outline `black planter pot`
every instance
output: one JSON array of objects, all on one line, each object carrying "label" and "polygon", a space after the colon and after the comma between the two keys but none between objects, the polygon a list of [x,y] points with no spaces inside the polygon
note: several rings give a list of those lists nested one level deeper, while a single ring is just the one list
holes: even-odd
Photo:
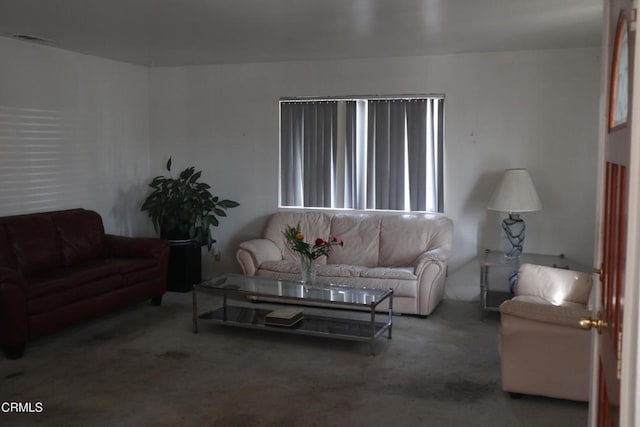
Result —
[{"label": "black planter pot", "polygon": [[188,239],[186,240],[169,240],[170,250],[167,290],[178,292],[187,292],[191,290],[193,285],[201,282],[201,245],[193,240]]}]

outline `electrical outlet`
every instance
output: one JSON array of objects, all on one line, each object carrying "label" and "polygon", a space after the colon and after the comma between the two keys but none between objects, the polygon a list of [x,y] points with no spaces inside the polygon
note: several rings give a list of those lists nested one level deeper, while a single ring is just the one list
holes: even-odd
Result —
[{"label": "electrical outlet", "polygon": [[217,261],[221,261],[221,251],[218,249],[214,249],[214,254],[213,252],[214,260]]}]

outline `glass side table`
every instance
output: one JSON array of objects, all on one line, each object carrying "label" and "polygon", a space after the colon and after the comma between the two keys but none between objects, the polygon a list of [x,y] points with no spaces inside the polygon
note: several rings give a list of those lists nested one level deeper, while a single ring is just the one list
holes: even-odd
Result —
[{"label": "glass side table", "polygon": [[486,249],[479,257],[481,274],[480,281],[481,291],[480,298],[483,310],[488,311],[498,311],[501,303],[512,297],[512,293],[511,286],[514,281],[513,274],[517,272],[521,264],[534,264],[574,270],[583,270],[583,267],[574,262],[569,261],[563,254],[558,255],[528,254],[523,253],[518,259],[506,259],[503,252],[490,250]]}]

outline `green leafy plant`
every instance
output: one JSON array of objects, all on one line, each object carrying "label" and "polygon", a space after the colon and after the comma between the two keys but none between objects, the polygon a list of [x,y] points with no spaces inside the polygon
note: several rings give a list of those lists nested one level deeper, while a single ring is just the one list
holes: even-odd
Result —
[{"label": "green leafy plant", "polygon": [[227,209],[239,206],[237,202],[230,200],[222,200],[211,194],[209,185],[199,181],[202,171],[196,171],[194,166],[189,167],[180,172],[176,179],[170,175],[172,161],[170,157],[166,164],[166,168],[170,176],[160,176],[155,177],[149,185],[152,190],[143,203],[141,210],[147,212],[153,223],[155,229],[159,232],[161,237],[173,240],[182,239],[191,239],[203,245],[207,245],[209,251],[215,241],[212,235],[211,228],[219,225],[218,217],[225,217]]}]

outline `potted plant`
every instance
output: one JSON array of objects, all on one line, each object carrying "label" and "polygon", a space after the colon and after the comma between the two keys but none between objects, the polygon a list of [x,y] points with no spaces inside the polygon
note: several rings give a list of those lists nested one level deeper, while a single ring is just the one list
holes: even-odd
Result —
[{"label": "potted plant", "polygon": [[189,291],[193,284],[201,281],[201,247],[206,245],[209,251],[216,240],[213,237],[211,228],[219,225],[218,217],[225,217],[227,209],[239,206],[237,202],[230,200],[223,200],[211,194],[209,185],[199,181],[202,171],[196,171],[194,166],[184,169],[175,179],[171,174],[171,157],[165,166],[170,176],[156,176],[149,185],[152,190],[143,203],[141,210],[147,212],[161,238],[168,239],[171,247],[168,277],[168,289],[175,291]]},{"label": "potted plant", "polygon": [[[215,241],[212,235],[211,228],[219,225],[218,217],[226,217],[226,209],[237,207],[240,203],[230,200],[220,200],[218,196],[213,196],[209,190],[211,187],[207,183],[199,182],[202,172],[197,170],[193,166],[185,169],[175,178],[171,176],[156,176],[149,185],[152,190],[143,203],[141,210],[147,212],[153,223],[155,229],[160,233],[160,237],[176,241],[192,240],[202,245],[207,245],[209,251]],[[172,158],[168,159],[166,166],[167,172],[171,172]]]}]

